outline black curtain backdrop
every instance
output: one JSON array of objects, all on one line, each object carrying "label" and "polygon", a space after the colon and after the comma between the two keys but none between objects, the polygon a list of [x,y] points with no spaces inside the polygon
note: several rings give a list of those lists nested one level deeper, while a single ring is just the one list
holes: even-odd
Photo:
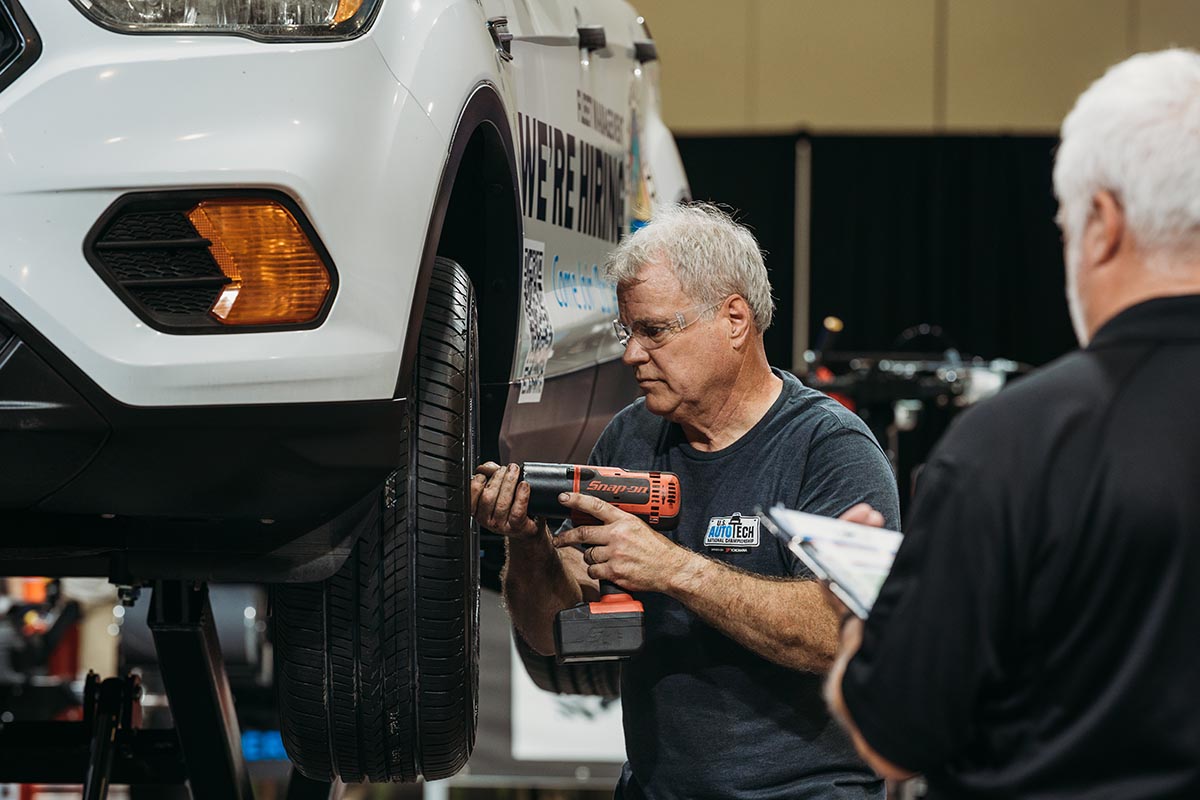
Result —
[{"label": "black curtain backdrop", "polygon": [[676,139],[695,199],[710,201],[726,207],[738,220],[752,229],[764,251],[777,308],[773,324],[763,337],[768,358],[772,364],[786,368],[792,366],[793,306],[795,235],[795,196],[796,137],[709,137]]},{"label": "black curtain backdrop", "polygon": [[[940,325],[962,353],[1042,364],[1075,347],[1064,298],[1064,273],[1051,184],[1054,137],[813,136],[811,161],[810,342],[816,342],[822,318],[838,315],[847,325],[837,342],[837,350],[883,350],[892,348],[902,330],[921,323]],[[767,335],[768,356],[778,365],[795,365],[791,348],[795,195],[795,136],[679,138],[679,147],[696,199],[709,199],[739,208],[742,220],[754,228],[767,254],[779,309],[775,326]]]}]

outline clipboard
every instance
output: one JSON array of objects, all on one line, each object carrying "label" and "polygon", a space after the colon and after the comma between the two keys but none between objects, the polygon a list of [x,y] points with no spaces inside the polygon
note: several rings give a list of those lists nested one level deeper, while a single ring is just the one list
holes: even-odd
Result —
[{"label": "clipboard", "polygon": [[769,530],[782,539],[790,550],[859,618],[866,619],[889,572],[903,537],[899,532],[797,511],[777,504],[766,512],[763,522]]}]

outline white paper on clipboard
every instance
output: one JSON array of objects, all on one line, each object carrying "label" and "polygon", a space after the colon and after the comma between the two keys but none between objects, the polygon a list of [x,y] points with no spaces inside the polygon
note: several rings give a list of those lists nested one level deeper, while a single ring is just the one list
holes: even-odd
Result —
[{"label": "white paper on clipboard", "polygon": [[820,579],[829,583],[831,591],[841,599],[853,613],[863,619],[867,617],[889,572],[903,536],[895,531],[858,524],[775,506],[766,513],[767,526],[785,541],[789,549]]}]

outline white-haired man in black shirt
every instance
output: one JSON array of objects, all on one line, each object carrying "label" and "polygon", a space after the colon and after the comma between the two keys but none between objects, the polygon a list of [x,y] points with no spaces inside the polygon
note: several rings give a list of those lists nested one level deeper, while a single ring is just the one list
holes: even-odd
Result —
[{"label": "white-haired man in black shirt", "polygon": [[1082,95],[1065,121],[1053,176],[1064,237],[1070,312],[1082,348],[966,414],[939,445],[922,475],[904,542],[867,624],[845,624],[839,656],[826,687],[833,712],[844,720],[861,754],[885,777],[925,772],[933,797],[1200,798],[1200,53],[1175,50],[1135,56],[1111,69]]}]

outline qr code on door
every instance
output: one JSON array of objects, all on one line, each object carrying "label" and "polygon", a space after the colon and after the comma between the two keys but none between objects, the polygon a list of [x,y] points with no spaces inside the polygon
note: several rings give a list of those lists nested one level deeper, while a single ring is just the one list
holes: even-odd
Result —
[{"label": "qr code on door", "polygon": [[522,284],[523,308],[529,348],[524,360],[521,376],[518,403],[535,403],[540,401],[544,385],[547,362],[553,353],[554,330],[544,300],[544,278],[545,246],[543,242],[525,239],[523,253]]}]

